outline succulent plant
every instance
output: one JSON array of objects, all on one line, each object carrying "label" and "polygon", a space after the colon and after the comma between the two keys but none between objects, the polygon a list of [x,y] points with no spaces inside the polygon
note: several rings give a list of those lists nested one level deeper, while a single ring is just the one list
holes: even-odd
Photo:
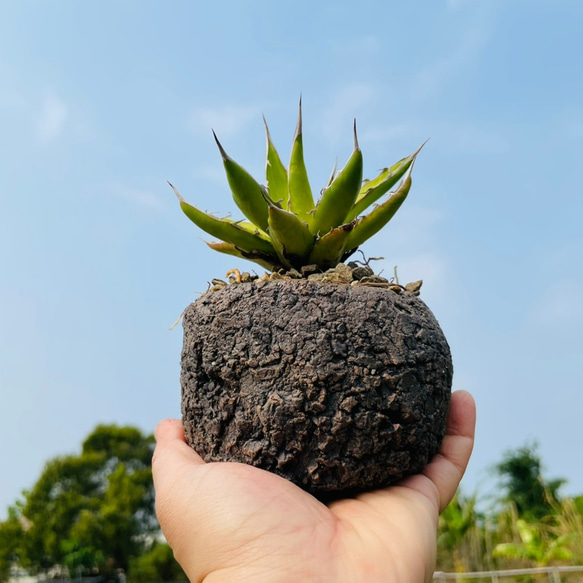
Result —
[{"label": "succulent plant", "polygon": [[325,502],[389,485],[422,470],[437,452],[445,432],[453,371],[450,349],[435,317],[412,289],[380,281],[363,281],[373,276],[356,277],[356,273],[371,269],[339,264],[390,221],[409,193],[413,165],[420,149],[381,172],[375,179],[363,182],[363,161],[354,126],[354,149],[345,167],[338,174],[335,169],[315,203],[304,163],[301,106],[288,169],[281,161],[265,123],[267,139],[266,187],[230,158],[215,136],[235,203],[246,218],[240,221],[213,216],[186,202],[176,191],[182,210],[194,223],[220,241],[207,244],[215,250],[254,261],[274,273],[254,278],[249,274],[236,274],[232,286],[221,280],[184,310],[184,339],[181,361],[182,412],[186,441],[207,462],[240,462],[278,474]]},{"label": "succulent plant", "polygon": [[[260,184],[227,154],[214,132],[214,137],[220,152],[234,201],[248,220],[237,220],[216,217],[185,201],[178,191],[170,184],[179,199],[182,210],[197,226],[220,241],[207,243],[213,250],[253,261],[272,271],[315,265],[324,270],[334,267],[355,252],[358,247],[387,224],[407,197],[411,186],[411,173],[416,157],[423,145],[413,153],[381,171],[375,179],[363,181],[363,157],[358,144],[355,119],[354,126],[354,149],[345,167],[339,172],[334,169],[316,204],[315,204],[304,161],[302,133],[302,111],[300,100],[299,115],[292,146],[289,168],[287,170],[272,142],[267,124],[264,118],[267,141],[266,168],[266,186]],[[387,199],[379,204],[378,200],[388,193]],[[388,192],[400,180],[396,190]],[[361,213],[373,206],[367,215]]]}]

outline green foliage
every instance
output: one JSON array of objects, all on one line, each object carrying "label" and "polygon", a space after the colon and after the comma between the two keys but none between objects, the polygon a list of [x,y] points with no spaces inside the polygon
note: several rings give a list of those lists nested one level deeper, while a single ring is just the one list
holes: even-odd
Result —
[{"label": "green foliage", "polygon": [[501,479],[506,493],[505,501],[515,505],[519,515],[524,518],[537,520],[552,512],[553,502],[558,500],[558,490],[564,483],[563,479],[547,480],[542,477],[542,463],[535,444],[531,444],[506,453],[501,463],[497,464],[496,470]]},{"label": "green foliage", "polygon": [[439,527],[437,545],[439,561],[439,570],[455,572],[459,571],[478,570],[483,567],[483,558],[486,553],[485,531],[482,527],[484,516],[476,510],[477,498],[476,494],[467,498],[458,492],[439,518]]},{"label": "green foliage", "polygon": [[572,555],[571,563],[580,565],[583,564],[583,515],[577,505],[577,501],[581,501],[583,497],[580,496],[574,499],[572,498],[566,498],[561,501],[555,513],[553,522],[554,530],[557,536],[569,535],[568,548]]},{"label": "green foliage", "polygon": [[549,480],[542,475],[542,464],[536,445],[528,444],[523,447],[506,452],[502,460],[496,467],[502,486],[494,503],[486,512],[476,512],[476,506],[484,505],[475,496],[465,497],[458,493],[439,519],[437,569],[444,571],[468,572],[567,564],[576,565],[583,564],[583,517],[579,508],[583,497],[560,498],[558,491],[564,480],[559,479]]},{"label": "green foliage", "polygon": [[153,438],[142,434],[137,428],[100,425],[84,441],[81,454],[57,457],[47,463],[39,479],[30,491],[24,492],[24,501],[18,511],[18,519],[23,531],[18,551],[21,565],[33,571],[43,571],[54,565],[64,565],[75,572],[97,568],[102,570],[127,569],[131,557],[141,554],[145,546],[148,534],[158,529],[154,511],[154,498],[151,477],[151,461]]},{"label": "green foliage", "polygon": [[470,529],[477,525],[479,516],[476,510],[476,495],[466,498],[457,492],[453,499],[440,516],[439,521],[439,531],[438,546],[450,549],[454,548],[460,542]]},{"label": "green foliage", "polygon": [[[421,148],[388,168],[383,169],[377,178],[363,182],[363,160],[354,126],[354,150],[345,167],[339,172],[334,171],[318,202],[314,201],[305,165],[302,132],[302,114],[300,101],[299,117],[293,141],[289,169],[285,168],[272,142],[267,125],[266,186],[261,185],[245,170],[230,158],[215,136],[235,203],[250,222],[215,217],[186,202],[172,184],[183,211],[198,227],[222,241],[208,243],[211,248],[217,251],[253,261],[270,270],[299,268],[314,263],[323,270],[333,267],[356,251],[359,246],[385,226],[395,214],[407,196],[411,186],[411,173],[414,162]],[[402,183],[382,203],[377,205],[365,216],[360,215],[388,192],[402,177]]]},{"label": "green foliage", "polygon": [[[49,461],[35,485],[24,496],[24,500],[9,509],[7,521],[0,522],[0,583],[8,580],[11,565],[15,563],[33,572],[42,572],[56,566],[66,568],[72,576],[94,572],[112,573],[120,567],[127,571],[128,583],[187,580],[167,545],[155,541],[159,532],[154,513],[150,465],[153,439],[133,427],[98,426],[84,441],[81,455],[62,456]],[[464,572],[558,564],[583,564],[583,496],[560,499],[557,491],[564,480],[546,480],[541,474],[542,464],[535,446],[528,445],[506,453],[498,468],[504,487],[495,505],[487,512],[478,512],[479,502],[476,495],[466,496],[458,493],[440,517],[439,526],[437,570]]]},{"label": "green foliage", "polygon": [[511,559],[525,559],[532,562],[539,567],[547,566],[553,561],[568,561],[573,557],[568,545],[574,536],[570,533],[554,537],[551,533],[546,533],[543,524],[529,523],[522,519],[518,519],[515,526],[520,542],[499,543],[494,549],[493,556]]},{"label": "green foliage", "polygon": [[102,551],[92,545],[85,542],[81,542],[74,538],[61,541],[61,549],[63,553],[63,564],[68,570],[70,574],[80,575],[84,573],[89,573],[98,565],[103,565],[105,558]]},{"label": "green foliage", "polygon": [[549,513],[537,521],[520,518],[514,505],[507,505],[496,512],[492,510],[484,514],[476,513],[475,508],[477,501],[475,496],[467,498],[457,495],[440,518],[438,538],[437,570],[449,572],[464,572],[535,567],[554,565],[583,565],[583,519],[577,510],[573,498],[566,498],[560,502],[555,502]]},{"label": "green foliage", "polygon": [[117,460],[124,463],[137,464],[141,467],[150,466],[154,441],[153,436],[144,436],[140,430],[132,426],[98,425],[85,440],[82,446],[82,455],[97,454],[112,461]]},{"label": "green foliage", "polygon": [[151,550],[141,556],[132,558],[130,562],[129,572],[127,580],[128,583],[156,583],[162,581],[187,581],[187,577],[175,559],[172,551],[168,544],[164,543],[156,543]]},{"label": "green foliage", "polygon": [[0,583],[3,583],[9,579],[10,569],[11,565],[18,559],[22,542],[23,532],[22,525],[18,517],[18,512],[16,508],[12,507],[9,511],[7,520],[0,523]]}]

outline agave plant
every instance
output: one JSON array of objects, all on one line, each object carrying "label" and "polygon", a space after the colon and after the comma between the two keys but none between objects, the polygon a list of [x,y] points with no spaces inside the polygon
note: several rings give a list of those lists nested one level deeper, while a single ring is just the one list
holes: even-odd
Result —
[{"label": "agave plant", "polygon": [[[221,241],[208,244],[217,251],[254,261],[270,271],[287,270],[287,276],[279,274],[215,287],[192,303],[183,313],[184,340],[181,361],[182,410],[186,441],[208,462],[232,461],[250,464],[282,476],[322,499],[383,487],[422,470],[438,450],[445,431],[452,379],[451,353],[435,316],[413,291],[375,279],[371,270],[346,265],[327,277],[298,277],[292,270],[315,274],[303,266],[316,265],[322,272],[334,267],[388,223],[405,199],[411,187],[411,170],[419,150],[382,171],[375,179],[363,182],[363,161],[354,124],[354,149],[344,169],[333,173],[315,203],[304,162],[301,105],[288,168],[284,166],[274,146],[266,123],[267,146],[266,187],[260,184],[227,154],[215,135],[233,197],[246,219],[218,218],[184,201],[177,191],[182,210],[199,227]],[[355,271],[371,273],[357,278]]]},{"label": "agave plant", "polygon": [[[178,191],[170,184],[179,199],[182,210],[199,228],[222,241],[206,243],[214,250],[253,261],[270,270],[300,268],[306,265],[316,265],[323,270],[333,267],[347,258],[363,243],[387,224],[406,198],[411,186],[411,173],[415,159],[423,145],[413,153],[381,171],[375,179],[363,181],[363,156],[358,144],[355,120],[354,125],[354,149],[345,167],[337,173],[335,167],[316,204],[308,179],[303,153],[301,100],[299,115],[291,152],[290,167],[286,169],[272,141],[266,121],[265,126],[267,141],[266,168],[266,185],[261,185],[242,167],[229,157],[213,131],[214,137],[222,157],[228,181],[235,202],[248,221],[216,217],[185,201]],[[402,178],[394,193],[388,191]],[[380,204],[375,203],[388,193],[386,200]],[[374,204],[369,213],[361,214]]]}]

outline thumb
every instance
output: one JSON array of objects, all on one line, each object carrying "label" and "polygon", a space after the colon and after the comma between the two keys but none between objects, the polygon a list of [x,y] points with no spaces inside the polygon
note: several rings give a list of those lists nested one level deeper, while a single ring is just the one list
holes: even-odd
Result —
[{"label": "thumb", "polygon": [[170,545],[175,548],[177,542],[180,538],[182,520],[188,507],[189,494],[193,483],[193,474],[197,469],[205,464],[201,457],[186,443],[183,427],[181,421],[173,419],[165,419],[158,424],[155,431],[156,445],[152,460],[152,471],[155,493],[155,503],[157,516],[163,531]]},{"label": "thumb", "polygon": [[161,493],[172,488],[184,470],[191,469],[193,465],[202,465],[206,462],[186,443],[184,431],[181,421],[174,419],[165,419],[158,424],[155,431],[156,445],[152,460],[152,469],[154,486],[157,493]]},{"label": "thumb", "polygon": [[475,402],[470,394],[464,391],[457,391],[452,394],[446,432],[440,450],[433,459],[420,474],[405,479],[401,484],[414,489],[424,494],[435,506],[438,511],[442,512],[454,496],[469,461],[473,447],[476,418]]},{"label": "thumb", "polygon": [[473,449],[476,418],[476,409],[474,400],[470,393],[463,391],[457,391],[452,394],[450,409],[446,433],[439,452],[432,462],[427,466],[423,473],[435,484],[439,495],[439,511],[442,512],[453,497],[466,469]]}]

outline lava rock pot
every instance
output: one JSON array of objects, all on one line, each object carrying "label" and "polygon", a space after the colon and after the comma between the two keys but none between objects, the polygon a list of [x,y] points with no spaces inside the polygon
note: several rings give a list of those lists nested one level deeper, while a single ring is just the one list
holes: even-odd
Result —
[{"label": "lava rock pot", "polygon": [[181,377],[183,422],[188,443],[207,461],[235,461],[250,464],[281,475],[321,499],[347,496],[394,483],[404,477],[421,471],[437,452],[444,435],[450,397],[453,370],[449,346],[432,312],[412,293],[362,285],[327,284],[300,279],[241,283],[202,296],[185,310]]}]

